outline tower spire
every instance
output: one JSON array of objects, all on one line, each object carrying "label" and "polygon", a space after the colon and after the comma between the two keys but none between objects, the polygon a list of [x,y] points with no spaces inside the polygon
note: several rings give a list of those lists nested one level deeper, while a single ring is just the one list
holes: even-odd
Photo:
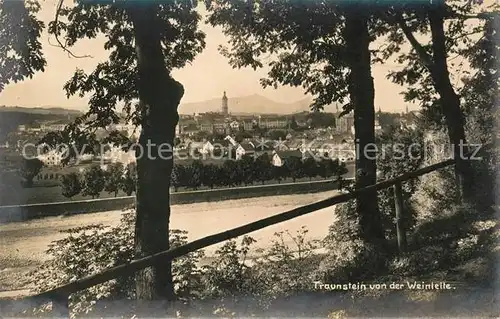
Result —
[{"label": "tower spire", "polygon": [[222,102],[222,106],[221,108],[222,114],[227,115],[228,115],[228,99],[226,95],[226,91],[223,92]]}]

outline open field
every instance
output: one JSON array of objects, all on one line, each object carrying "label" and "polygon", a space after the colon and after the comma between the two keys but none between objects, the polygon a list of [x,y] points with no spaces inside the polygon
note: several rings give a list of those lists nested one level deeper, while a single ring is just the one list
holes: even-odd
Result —
[{"label": "open field", "polygon": [[[58,232],[73,227],[99,223],[104,225],[113,226],[119,224],[121,212],[117,211],[78,215],[67,217],[53,217],[19,223],[12,223],[0,225],[0,290],[10,290],[26,288],[24,277],[27,272],[35,268],[48,257],[44,252],[49,244],[54,240],[60,239],[63,235]],[[193,240],[282,212],[300,206],[324,199],[335,195],[337,191],[330,191],[321,193],[242,199],[217,202],[176,205],[172,206],[171,228],[188,231],[189,240]],[[333,208],[328,208],[273,226],[249,234],[257,240],[254,248],[266,247],[277,231],[287,230],[293,233],[305,225],[310,230],[309,235],[311,239],[321,239],[328,233],[328,227],[332,222],[334,218]],[[218,246],[214,245],[205,250],[209,257]]]}]

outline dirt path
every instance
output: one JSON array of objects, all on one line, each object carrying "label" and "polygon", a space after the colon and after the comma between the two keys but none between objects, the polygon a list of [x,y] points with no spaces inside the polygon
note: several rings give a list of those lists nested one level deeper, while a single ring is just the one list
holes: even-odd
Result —
[{"label": "dirt path", "polygon": [[[118,211],[113,211],[65,217],[53,217],[19,223],[0,224],[0,291],[20,289],[24,288],[22,277],[48,257],[45,251],[50,243],[65,236],[59,231],[79,226],[94,224],[100,224],[114,226],[119,223],[122,212]],[[336,191],[322,193],[255,198],[217,202],[176,205],[172,206],[171,227],[188,231],[189,240],[193,240],[263,218],[335,195]],[[287,230],[293,233],[303,226],[309,228],[310,239],[322,239],[327,233],[328,227],[333,221],[333,208],[329,208],[251,233],[257,241],[255,248],[267,246],[273,237],[275,232]],[[206,252],[209,257],[219,245],[206,248]]]}]

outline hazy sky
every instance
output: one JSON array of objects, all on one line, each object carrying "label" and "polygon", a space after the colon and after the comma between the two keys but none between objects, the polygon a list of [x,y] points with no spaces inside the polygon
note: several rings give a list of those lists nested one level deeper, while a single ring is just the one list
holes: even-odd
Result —
[{"label": "hazy sky", "polygon": [[[175,70],[172,75],[185,86],[185,94],[181,103],[195,102],[220,97],[223,91],[227,91],[227,97],[259,94],[279,102],[293,102],[304,98],[304,91],[300,88],[282,87],[275,90],[270,88],[263,90],[259,83],[259,79],[267,73],[265,69],[255,71],[251,69],[232,69],[225,58],[219,54],[217,47],[222,44],[227,44],[227,40],[220,30],[203,24],[202,29],[207,35],[206,39],[207,45],[205,50],[196,59],[193,63],[180,70]],[[89,55],[93,57],[77,59],[69,57],[62,49],[51,45],[56,41],[46,33],[41,37],[47,62],[46,71],[20,83],[8,85],[0,95],[0,105],[37,107],[35,106],[58,106],[67,108],[83,110],[87,108],[87,99],[75,97],[68,99],[62,88],[64,84],[78,67],[90,72],[98,62],[107,59],[107,53],[103,47],[103,39],[82,40],[70,50],[76,55]],[[383,111],[402,111],[406,106],[400,93],[401,87],[391,83],[385,76],[392,66],[374,66],[372,71],[375,83],[375,97],[376,109],[380,106]],[[44,0],[42,4],[41,19],[47,23],[53,19],[55,12],[55,0]],[[410,105],[409,109],[417,109],[417,105]]]}]

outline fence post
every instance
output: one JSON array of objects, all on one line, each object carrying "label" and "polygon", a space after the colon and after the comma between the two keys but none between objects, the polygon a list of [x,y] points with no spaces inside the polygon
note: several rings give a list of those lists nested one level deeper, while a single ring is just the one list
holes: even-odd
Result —
[{"label": "fence post", "polygon": [[395,205],[396,225],[398,248],[400,255],[406,253],[407,247],[406,233],[404,225],[404,217],[403,204],[402,187],[401,182],[397,182],[399,183],[394,184],[394,199]]},{"label": "fence post", "polygon": [[52,317],[57,318],[68,318],[70,317],[69,308],[69,295],[57,295],[59,296],[54,296],[52,300]]}]

